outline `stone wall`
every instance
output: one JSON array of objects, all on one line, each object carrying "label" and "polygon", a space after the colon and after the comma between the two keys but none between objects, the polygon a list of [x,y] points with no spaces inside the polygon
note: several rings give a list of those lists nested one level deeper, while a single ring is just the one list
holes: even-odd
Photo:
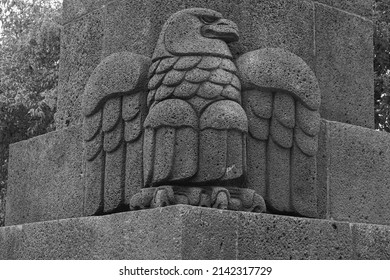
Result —
[{"label": "stone wall", "polygon": [[107,0],[64,0],[64,29],[62,38],[58,108],[56,123],[59,129],[81,122],[80,103],[85,84],[92,71],[104,57],[118,51],[130,51],[149,56],[151,55],[162,25],[169,16],[179,10],[194,6],[210,8],[220,11],[226,17],[236,22],[240,29],[241,37],[239,42],[232,45],[233,55],[238,56],[248,51],[264,47],[282,47],[302,57],[315,72],[319,80],[322,93],[321,116],[326,119],[353,124],[370,128],[374,128],[373,69],[372,23],[369,19],[371,14],[372,1],[360,0],[321,0],[317,1],[305,0],[272,0],[258,1],[246,0],[226,1],[220,0],[211,2],[206,0],[188,1],[173,1],[151,0],[144,1],[120,0],[111,1]]}]

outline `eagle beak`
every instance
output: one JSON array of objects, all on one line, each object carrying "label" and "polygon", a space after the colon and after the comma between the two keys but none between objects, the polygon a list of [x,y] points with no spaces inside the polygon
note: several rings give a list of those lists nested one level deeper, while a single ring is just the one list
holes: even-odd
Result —
[{"label": "eagle beak", "polygon": [[233,22],[229,20],[225,19],[221,19],[216,22],[210,25],[205,25],[202,27],[201,32],[204,37],[216,39],[220,39],[226,42],[227,43],[234,42],[239,40],[238,26]]}]

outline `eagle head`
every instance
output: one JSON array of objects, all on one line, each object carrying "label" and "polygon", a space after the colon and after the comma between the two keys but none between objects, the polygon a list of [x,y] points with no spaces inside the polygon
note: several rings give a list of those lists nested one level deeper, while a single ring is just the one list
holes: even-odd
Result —
[{"label": "eagle head", "polygon": [[234,42],[238,40],[238,26],[233,22],[223,18],[221,14],[213,10],[201,8],[192,8],[179,11],[171,16],[163,26],[153,57],[153,61],[166,57],[174,56],[193,55],[208,55],[231,58],[231,53],[226,43]]}]

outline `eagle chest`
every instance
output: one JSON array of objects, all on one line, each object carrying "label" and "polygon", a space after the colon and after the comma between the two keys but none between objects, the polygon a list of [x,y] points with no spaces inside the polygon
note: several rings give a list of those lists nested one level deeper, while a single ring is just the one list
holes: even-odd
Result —
[{"label": "eagle chest", "polygon": [[148,86],[149,90],[148,99],[148,107],[152,107],[161,101],[168,99],[180,99],[185,100],[190,103],[198,115],[211,103],[218,100],[233,100],[241,105],[241,96],[240,92],[241,88],[240,81],[236,74],[237,70],[235,65],[230,59],[211,56],[183,56],[181,57],[171,57],[158,60],[151,65],[149,73],[150,80]]}]

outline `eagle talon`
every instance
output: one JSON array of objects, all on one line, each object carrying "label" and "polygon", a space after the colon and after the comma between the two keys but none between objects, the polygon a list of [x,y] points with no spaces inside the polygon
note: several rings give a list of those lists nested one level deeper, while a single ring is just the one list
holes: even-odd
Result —
[{"label": "eagle talon", "polygon": [[228,190],[224,188],[218,187],[214,187],[213,189],[212,187],[212,192],[211,196],[213,204],[212,207],[214,208],[221,209],[225,210],[229,208],[230,196],[230,194]]},{"label": "eagle talon", "polygon": [[222,191],[218,193],[215,201],[213,205],[213,208],[222,209],[222,210],[226,210],[228,209],[229,201],[228,195],[224,192],[222,192]]},{"label": "eagle talon", "polygon": [[174,193],[172,187],[168,186],[163,186],[165,187],[159,187],[155,190],[152,202],[151,203],[151,208],[163,207],[175,204],[175,200]]}]

